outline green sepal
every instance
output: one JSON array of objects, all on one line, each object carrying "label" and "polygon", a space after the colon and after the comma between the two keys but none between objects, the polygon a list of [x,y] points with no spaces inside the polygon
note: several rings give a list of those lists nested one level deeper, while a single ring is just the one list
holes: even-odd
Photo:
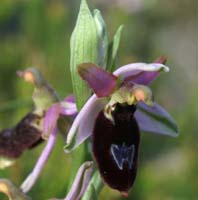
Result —
[{"label": "green sepal", "polygon": [[1,155],[0,158],[0,170],[4,169],[14,164],[15,160],[10,158],[4,157]]},{"label": "green sepal", "polygon": [[124,26],[125,25],[120,25],[115,34],[113,38],[113,39],[112,43],[110,43],[108,51],[108,55],[107,70],[111,72],[113,72],[114,71],[116,66],[115,67],[117,55],[120,43],[120,38],[121,40],[122,33]]},{"label": "green sepal", "polygon": [[100,11],[101,10],[95,9],[94,12],[94,18],[96,25],[98,35],[99,39],[98,52],[98,65],[102,67],[104,69],[106,69],[107,62],[108,48],[108,43],[109,45],[108,38],[108,34],[106,24],[104,20]]},{"label": "green sepal", "polygon": [[77,72],[77,66],[82,63],[88,62],[97,63],[98,51],[98,36],[95,22],[93,17],[88,7],[86,0],[82,0],[77,20],[76,25],[72,34],[70,42],[71,55],[70,60],[70,68],[72,80],[73,87],[73,91],[75,96],[76,101],[78,110],[80,110],[88,98],[90,96],[91,92],[89,88],[85,82],[81,79]]},{"label": "green sepal", "polygon": [[34,114],[43,115],[43,111],[44,112],[55,102],[59,101],[59,98],[56,92],[51,86],[45,79],[40,71],[40,70],[35,67],[32,67],[28,68],[23,71],[17,71],[18,76],[22,78],[26,81],[30,83],[34,86],[34,90],[32,95],[32,99],[34,104]]}]

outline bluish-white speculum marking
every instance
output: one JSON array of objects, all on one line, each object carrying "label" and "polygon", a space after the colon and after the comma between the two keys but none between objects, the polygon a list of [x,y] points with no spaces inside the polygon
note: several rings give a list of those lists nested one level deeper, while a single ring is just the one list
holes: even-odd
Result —
[{"label": "bluish-white speculum marking", "polygon": [[120,170],[123,170],[124,163],[128,163],[129,169],[132,169],[134,156],[135,152],[135,145],[126,146],[124,142],[122,145],[118,145],[114,144],[111,145],[111,149],[110,150],[114,160]]}]

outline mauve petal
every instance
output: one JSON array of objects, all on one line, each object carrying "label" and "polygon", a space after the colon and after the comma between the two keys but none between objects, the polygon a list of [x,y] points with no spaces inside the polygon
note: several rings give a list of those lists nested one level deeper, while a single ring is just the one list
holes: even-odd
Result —
[{"label": "mauve petal", "polygon": [[39,176],[45,165],[52,151],[56,140],[57,132],[57,127],[55,127],[52,131],[47,142],[47,143],[40,156],[36,163],[34,168],[31,173],[30,173],[22,184],[21,186],[21,190],[25,193],[27,193],[33,186],[36,182],[39,177]]},{"label": "mauve petal", "polygon": [[98,97],[105,97],[110,95],[115,90],[117,83],[118,79],[119,78],[92,63],[85,63],[78,66],[78,72],[82,79],[84,79],[93,90]]},{"label": "mauve petal", "polygon": [[139,102],[137,105],[137,110],[135,113],[135,117],[138,123],[139,127],[141,131],[146,132],[158,134],[171,136],[174,137],[178,136],[178,127],[176,123],[167,111],[163,108],[157,104],[155,102],[153,106],[149,106],[142,102]]},{"label": "mauve petal", "polygon": [[155,79],[160,73],[160,71],[168,72],[169,70],[170,69],[166,66],[162,64],[158,63],[153,63],[149,64],[143,63],[132,63],[134,64],[129,64],[124,66],[117,69],[113,74],[117,76],[120,76],[123,81],[125,81],[138,84],[147,85]]},{"label": "mauve petal", "polygon": [[91,96],[89,99],[83,107],[75,119],[71,127],[67,136],[66,145],[64,149],[67,154],[89,137],[92,133],[95,122],[95,120],[99,112],[102,110],[106,103],[104,98],[97,98],[96,95]]},{"label": "mauve petal", "polygon": [[57,122],[61,109],[60,104],[58,103],[54,104],[48,109],[48,110],[45,115],[43,125],[43,132],[42,137],[48,137],[48,136],[56,126]]},{"label": "mauve petal", "polygon": [[64,200],[80,200],[86,189],[89,183],[92,171],[93,171],[93,162],[89,161],[83,163],[79,169],[77,173],[74,181],[70,190],[68,194],[65,198]]}]

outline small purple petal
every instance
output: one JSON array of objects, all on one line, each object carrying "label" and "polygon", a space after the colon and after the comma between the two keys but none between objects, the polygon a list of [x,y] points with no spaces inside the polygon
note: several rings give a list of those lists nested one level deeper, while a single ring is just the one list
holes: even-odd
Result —
[{"label": "small purple petal", "polygon": [[79,169],[76,175],[75,179],[71,188],[68,194],[65,198],[64,200],[80,200],[86,189],[89,183],[92,171],[93,171],[93,162],[89,161],[83,163]]},{"label": "small purple petal", "polygon": [[123,81],[139,84],[146,85],[150,84],[160,73],[160,71],[163,71],[168,72],[169,70],[170,69],[166,66],[162,64],[158,63],[153,63],[149,64],[143,63],[132,63],[134,64],[129,64],[124,66],[117,69],[113,74],[117,76],[120,76]]},{"label": "small purple petal", "polygon": [[78,72],[82,78],[83,79],[86,81],[96,94],[99,97],[105,97],[110,95],[115,90],[117,83],[118,79],[119,78],[101,68],[96,66],[95,64],[89,63],[85,63],[78,66]]},{"label": "small purple petal", "polygon": [[68,102],[75,103],[75,99],[73,95],[70,95],[66,97],[63,101]]},{"label": "small purple petal", "polygon": [[75,103],[66,101],[63,101],[59,104],[61,104],[61,108],[60,112],[62,115],[71,116],[76,115],[78,111],[77,112],[77,107]]},{"label": "small purple petal", "polygon": [[89,98],[89,99],[83,107],[75,119],[73,123],[67,136],[66,144],[65,148],[65,152],[67,153],[71,151],[76,147],[79,145],[90,136],[91,136],[95,122],[95,120],[98,114],[103,108],[104,107],[106,102],[105,99],[102,98],[98,99],[95,94],[93,96]]},{"label": "small purple petal", "polygon": [[174,137],[178,136],[178,127],[176,123],[166,110],[157,104],[155,102],[153,106],[149,106],[142,102],[139,102],[137,105],[137,110],[135,113],[135,117],[138,123],[139,127],[141,131],[146,132],[158,134],[171,136]]},{"label": "small purple petal", "polygon": [[39,177],[40,174],[44,167],[47,160],[48,160],[49,156],[50,155],[55,143],[56,139],[57,131],[57,127],[55,127],[50,135],[46,145],[39,158],[32,172],[30,173],[21,186],[22,191],[25,193],[27,193],[33,186]]},{"label": "small purple petal", "polygon": [[154,62],[155,63],[157,63],[166,64],[167,60],[168,59],[164,56],[161,56],[157,58]]}]

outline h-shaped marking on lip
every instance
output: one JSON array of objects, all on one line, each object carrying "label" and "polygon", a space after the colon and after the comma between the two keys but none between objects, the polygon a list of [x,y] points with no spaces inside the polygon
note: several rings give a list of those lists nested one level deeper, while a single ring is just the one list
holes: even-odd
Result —
[{"label": "h-shaped marking on lip", "polygon": [[114,144],[111,145],[111,149],[110,150],[114,160],[120,170],[123,170],[123,166],[125,162],[127,162],[130,170],[131,168],[132,170],[134,156],[135,154],[135,145],[126,146],[124,142],[122,145],[118,145]]}]

